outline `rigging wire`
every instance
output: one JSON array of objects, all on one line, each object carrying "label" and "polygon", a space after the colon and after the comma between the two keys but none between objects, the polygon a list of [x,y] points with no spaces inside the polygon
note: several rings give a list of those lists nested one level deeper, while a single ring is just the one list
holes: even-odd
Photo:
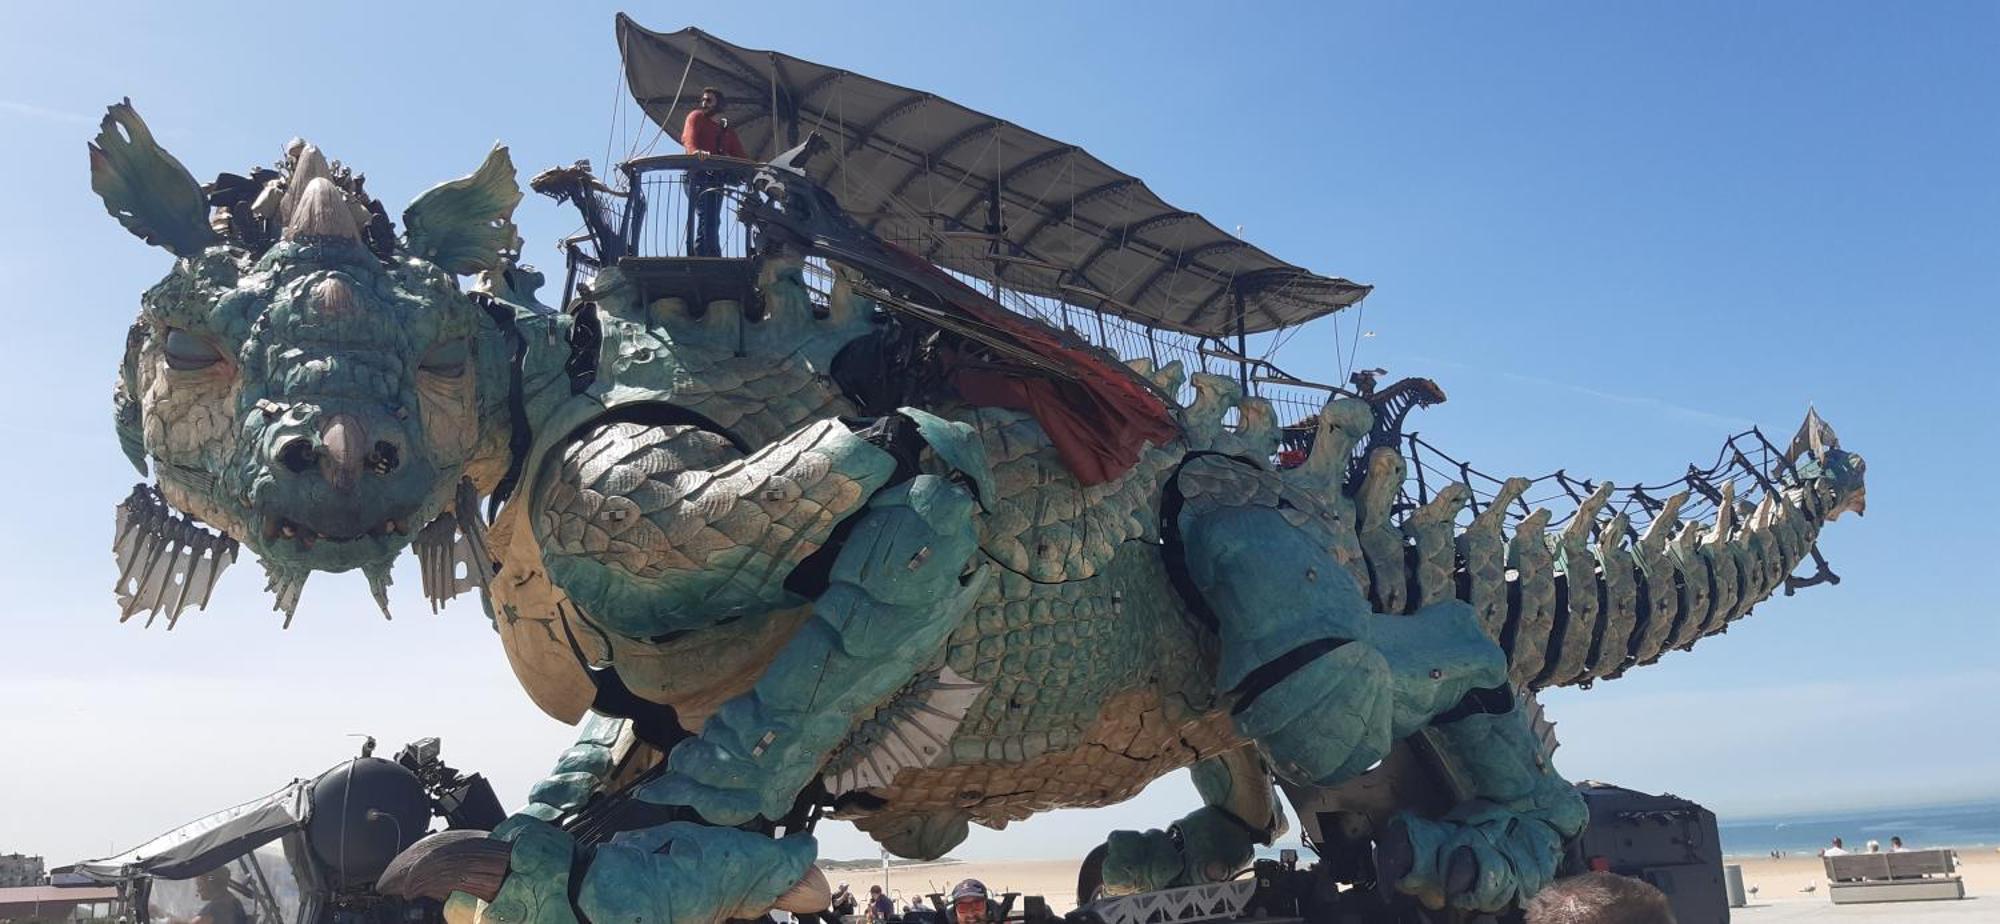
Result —
[{"label": "rigging wire", "polygon": [[[651,154],[666,130],[670,118],[677,109],[684,92],[696,55],[692,47],[688,55],[688,59],[678,83],[673,100],[664,117],[654,120],[657,126],[655,133],[645,146],[644,154]],[[621,59],[623,54],[621,47]]]},{"label": "rigging wire", "polygon": [[606,146],[602,161],[603,169],[610,170],[612,154],[615,149],[615,143],[623,93],[625,68],[625,46],[621,37],[620,46],[619,67],[615,73],[611,101],[611,112],[608,118]]},{"label": "rigging wire", "polygon": [[1345,367],[1341,372],[1342,381],[1346,381],[1353,373],[1355,366],[1355,359],[1358,354],[1358,348],[1363,337],[1362,324],[1365,314],[1365,301],[1355,305],[1355,324],[1354,335],[1351,341]]}]

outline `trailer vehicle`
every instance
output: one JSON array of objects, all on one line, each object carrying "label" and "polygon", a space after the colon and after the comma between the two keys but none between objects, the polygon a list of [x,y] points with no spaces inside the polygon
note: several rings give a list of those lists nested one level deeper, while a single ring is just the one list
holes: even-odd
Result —
[{"label": "trailer vehicle", "polygon": [[299,779],[270,794],[197,819],[124,852],[56,870],[117,887],[133,921],[144,924],[189,907],[193,880],[226,870],[229,890],[239,897],[253,924],[436,924],[443,920],[437,902],[380,895],[372,886],[394,855],[431,831],[434,820],[449,828],[489,828],[506,817],[489,783],[479,773],[465,774],[441,762],[439,739],[425,738],[408,744],[391,760],[373,756],[375,741],[369,737],[360,754],[309,778]]}]

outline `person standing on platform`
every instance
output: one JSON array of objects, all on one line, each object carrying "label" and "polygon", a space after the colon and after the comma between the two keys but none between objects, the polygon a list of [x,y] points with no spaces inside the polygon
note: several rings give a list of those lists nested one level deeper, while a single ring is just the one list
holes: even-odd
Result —
[{"label": "person standing on platform", "polygon": [[[747,159],[747,155],[736,133],[721,114],[726,103],[724,95],[714,87],[704,87],[697,107],[689,112],[684,124],[681,141],[687,153],[698,157],[719,156]],[[689,255],[697,257],[720,257],[721,251],[718,230],[726,175],[721,171],[695,169],[686,174],[686,190],[690,205],[691,243]]]}]

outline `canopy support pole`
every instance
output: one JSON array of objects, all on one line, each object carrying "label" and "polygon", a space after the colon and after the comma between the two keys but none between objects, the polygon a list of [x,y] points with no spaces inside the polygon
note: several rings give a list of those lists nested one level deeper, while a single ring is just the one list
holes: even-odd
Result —
[{"label": "canopy support pole", "polygon": [[1231,288],[1235,317],[1236,351],[1238,355],[1239,378],[1245,397],[1251,394],[1250,386],[1249,363],[1247,351],[1246,314],[1245,300],[1241,286],[1233,284]]},{"label": "canopy support pole", "polygon": [[780,56],[775,52],[769,52],[771,67],[770,84],[774,142],[783,141],[773,144],[773,155],[791,149],[799,143],[799,108],[797,94],[784,73]]}]

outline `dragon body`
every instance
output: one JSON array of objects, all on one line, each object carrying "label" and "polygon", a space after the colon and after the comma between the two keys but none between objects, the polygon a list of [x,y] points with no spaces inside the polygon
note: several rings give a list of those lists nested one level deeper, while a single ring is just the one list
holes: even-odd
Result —
[{"label": "dragon body", "polygon": [[[998,827],[1049,808],[1113,804],[1172,770],[1191,766],[1205,805],[1164,830],[1115,833],[1101,851],[1102,891],[1110,894],[1228,879],[1285,826],[1272,786],[1327,792],[1364,777],[1415,735],[1454,760],[1466,790],[1448,812],[1390,811],[1373,820],[1383,879],[1431,907],[1510,908],[1545,883],[1584,812],[1530,727],[1524,693],[1609,676],[1722,629],[1784,583],[1827,520],[1862,504],[1861,463],[1818,429],[1754,510],[1723,500],[1715,523],[1679,523],[1675,497],[1638,538],[1594,495],[1554,534],[1545,512],[1508,523],[1521,481],[1473,516],[1462,488],[1399,510],[1406,461],[1391,447],[1357,454],[1377,420],[1367,400],[1338,397],[1320,413],[1304,464],[1279,469],[1273,409],[1220,376],[1193,376],[1194,399],[1116,477],[1079,479],[1032,410],[973,404],[940,387],[899,404],[860,394],[835,372],[914,319],[884,311],[897,281],[867,236],[828,222],[825,197],[797,172],[764,171],[773,212],[746,300],[654,297],[643,282],[608,266],[561,312],[540,305],[507,216],[520,196],[504,152],[412,203],[399,238],[359,180],[300,145],[255,193],[210,200],[122,104],[93,145],[93,181],[115,218],[179,256],[129,337],[117,400],[120,439],[170,510],[132,506],[129,573],[243,544],[259,555],[288,621],[309,572],[361,569],[382,600],[390,563],[413,544],[433,600],[477,587],[514,670],[538,706],[583,731],[519,814],[491,836],[417,845],[384,885],[451,897],[451,911],[506,922],[706,922],[822,906],[810,826],[821,815],[848,819],[902,856],[940,857],[977,824]],[[151,608],[176,619],[191,600],[122,574],[127,614]],[[1119,371],[1155,395],[1181,391],[1180,367]],[[834,262],[832,291],[816,300],[804,278],[809,256]],[[224,533],[205,545],[144,534],[204,525]],[[463,873],[482,864],[505,873],[489,888]]]}]

